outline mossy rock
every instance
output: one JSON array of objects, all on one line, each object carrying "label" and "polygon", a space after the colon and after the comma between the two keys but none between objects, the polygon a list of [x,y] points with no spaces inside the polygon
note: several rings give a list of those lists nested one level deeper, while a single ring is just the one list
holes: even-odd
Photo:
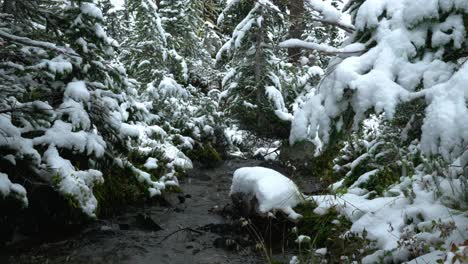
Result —
[{"label": "mossy rock", "polygon": [[223,160],[220,154],[209,144],[205,144],[203,145],[198,145],[193,149],[188,152],[188,157],[193,161],[200,163],[202,167],[209,168],[213,168],[219,166],[223,161]]}]

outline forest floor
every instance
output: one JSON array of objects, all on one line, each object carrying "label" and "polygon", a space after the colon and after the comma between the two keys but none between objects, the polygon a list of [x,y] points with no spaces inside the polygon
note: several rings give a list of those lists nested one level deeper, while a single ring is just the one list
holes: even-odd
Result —
[{"label": "forest floor", "polygon": [[[183,193],[166,193],[162,206],[129,207],[123,214],[110,219],[100,220],[74,236],[58,242],[46,243],[31,247],[20,247],[0,257],[0,263],[146,263],[244,263],[266,263],[259,244],[237,221],[223,212],[230,205],[229,191],[233,173],[237,168],[249,166],[258,166],[262,161],[252,160],[231,160],[214,169],[193,169],[186,178],[180,179],[180,186]],[[287,264],[290,254],[284,253],[273,254],[274,259]]]}]

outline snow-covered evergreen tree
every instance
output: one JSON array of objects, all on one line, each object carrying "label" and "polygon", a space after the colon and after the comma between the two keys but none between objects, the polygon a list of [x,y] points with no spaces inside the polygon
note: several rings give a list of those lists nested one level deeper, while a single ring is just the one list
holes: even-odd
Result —
[{"label": "snow-covered evergreen tree", "polygon": [[157,82],[161,81],[166,74],[172,74],[175,78],[181,82],[186,82],[188,77],[186,61],[180,56],[176,50],[170,48],[167,38],[165,29],[162,26],[158,8],[153,0],[129,0],[127,3],[127,11],[131,17],[132,23],[130,35],[124,43],[125,48],[122,56],[122,60],[127,66],[130,75],[139,81],[144,83],[148,83],[153,81]]},{"label": "snow-covered evergreen tree", "polygon": [[[330,131],[341,129],[343,122],[354,122],[355,126],[371,111],[379,113],[384,112],[387,119],[393,119],[397,113],[397,106],[421,98],[425,98],[426,104],[421,136],[421,148],[428,154],[440,154],[449,160],[453,160],[464,152],[468,135],[462,121],[467,117],[465,88],[462,83],[465,69],[466,30],[463,18],[467,7],[464,1],[430,1],[426,8],[422,8],[417,1],[382,1],[351,1],[347,8],[352,10],[356,31],[347,42],[347,47],[328,51],[346,54],[361,54],[347,58],[335,59],[332,68],[320,85],[320,92],[312,97],[296,114],[291,137],[291,141],[312,137],[318,132],[326,144],[329,140]],[[355,113],[350,120],[344,120],[339,116],[350,111]],[[319,49],[325,48],[321,46],[309,47]],[[452,109],[444,112],[440,109]]]},{"label": "snow-covered evergreen tree", "polygon": [[116,40],[120,43],[123,43],[127,39],[130,34],[130,19],[128,10],[123,6],[113,4],[113,0],[98,0],[98,6],[102,11],[104,20],[104,24],[107,34],[111,37]]},{"label": "snow-covered evergreen tree", "polygon": [[[136,82],[128,79],[124,68],[115,59],[114,49],[119,46],[116,41],[108,37],[102,24],[103,16],[99,8],[90,1],[74,2],[48,2],[23,4],[20,10],[34,15],[15,21],[11,14],[3,14],[0,35],[6,56],[2,56],[1,76],[2,80],[0,106],[2,167],[2,196],[13,195],[27,203],[25,189],[13,182],[36,181],[51,185],[59,192],[73,201],[89,216],[94,216],[98,204],[92,189],[97,184],[103,184],[104,177],[111,169],[122,170],[129,168],[134,172],[127,177],[135,177],[146,186],[150,195],[159,194],[166,184],[177,185],[177,180],[173,177],[176,169],[185,169],[191,166],[190,160],[172,144],[165,131],[154,123],[158,117],[150,112],[152,102],[143,101]],[[131,157],[130,153],[150,147],[150,152],[146,151],[137,159]],[[155,170],[164,164],[163,170]],[[19,165],[23,170],[15,170]],[[156,157],[160,158],[158,166]]]},{"label": "snow-covered evergreen tree", "polygon": [[[189,46],[198,42],[184,41],[176,44],[174,38],[166,32],[166,27],[173,30],[169,25],[162,23],[164,16],[180,10],[176,9],[169,9],[171,5],[175,5],[183,11],[188,3],[181,1],[161,1],[159,10],[153,1],[145,0],[128,0],[127,7],[132,19],[132,34],[124,44],[125,49],[122,55],[123,61],[129,69],[129,73],[139,82],[138,93],[142,101],[148,104],[148,111],[154,116],[144,122],[161,126],[168,135],[168,140],[184,150],[192,149],[195,143],[206,139],[201,134],[211,133],[215,123],[214,117],[219,116],[215,107],[208,107],[207,103],[213,106],[215,98],[211,98],[203,93],[200,89],[187,84],[189,72],[186,61],[190,61],[190,65],[197,69],[190,73],[193,77],[204,65],[203,74],[209,73],[214,64],[208,53],[203,51],[199,44],[200,53],[190,53],[194,56],[181,57],[178,52],[187,49],[194,49]],[[191,32],[196,31],[189,23],[179,25],[178,32]],[[188,19],[184,16],[174,16],[174,19]],[[202,54],[201,58],[195,55]],[[194,123],[194,119],[199,121]]]},{"label": "snow-covered evergreen tree", "polygon": [[203,19],[204,5],[205,5],[204,1],[188,0],[162,0],[160,3],[160,12],[163,25],[169,37],[169,41],[173,48],[179,51],[184,56],[189,56],[195,54],[200,51],[199,46],[199,34],[204,22]]},{"label": "snow-covered evergreen tree", "polygon": [[[346,8],[351,14],[354,27],[344,27],[354,31],[341,48],[336,48],[326,44],[296,40],[289,40],[283,43],[284,47],[300,47],[326,54],[335,55],[317,89],[310,92],[295,110],[290,139],[291,143],[307,139],[330,147],[343,140],[348,140],[335,162],[335,176],[343,177],[340,181],[332,185],[332,189],[341,194],[338,199],[322,196],[315,197],[320,207],[334,206],[352,221],[351,231],[366,234],[368,238],[377,241],[377,251],[363,260],[370,263],[381,261],[385,263],[403,262],[433,252],[437,248],[442,251],[449,251],[452,244],[463,244],[465,232],[456,232],[466,227],[466,216],[462,216],[467,207],[466,178],[468,133],[465,126],[468,121],[467,92],[466,84],[467,64],[466,18],[468,14],[468,2],[455,0],[430,1],[396,0],[389,1],[355,0],[348,3]],[[317,4],[314,8],[320,10],[326,22],[341,27],[345,26],[339,15],[333,16],[333,10]],[[362,128],[374,114],[381,116],[378,133],[368,133]],[[353,128],[355,132],[351,137],[347,136]],[[450,230],[443,234],[443,228]],[[317,134],[322,141],[316,140]]]},{"label": "snow-covered evergreen tree", "polygon": [[[52,185],[61,193],[70,197],[76,201],[85,213],[93,216],[97,203],[92,191],[95,184],[103,182],[102,173],[96,169],[96,162],[112,152],[111,146],[121,144],[121,138],[115,137],[120,127],[121,119],[117,119],[114,113],[119,111],[119,93],[125,85],[125,72],[118,66],[111,62],[114,48],[118,44],[107,36],[102,26],[102,13],[95,5],[87,1],[78,4],[46,1],[39,3],[22,3],[21,11],[32,15],[14,23],[13,16],[5,15],[0,33],[7,52],[3,58],[2,81],[2,106],[5,112],[2,116],[2,150],[8,158],[11,166],[5,166],[10,179],[17,181],[36,177]],[[25,163],[25,171],[16,171],[9,168]],[[88,162],[75,163],[85,157],[90,157]],[[13,87],[15,94],[11,93]]]},{"label": "snow-covered evergreen tree", "polygon": [[284,28],[282,11],[270,1],[231,1],[221,14],[218,23],[222,23],[225,18],[232,18],[231,12],[236,14],[249,7],[247,15],[240,21],[232,32],[232,36],[223,46],[217,54],[218,63],[227,60],[228,69],[222,83],[223,87],[223,97],[227,105],[226,109],[234,119],[240,120],[242,125],[257,132],[261,135],[276,137],[287,136],[288,123],[292,117],[284,100],[283,96],[284,92],[279,74],[281,60],[274,51],[274,47],[278,41],[278,35]]}]

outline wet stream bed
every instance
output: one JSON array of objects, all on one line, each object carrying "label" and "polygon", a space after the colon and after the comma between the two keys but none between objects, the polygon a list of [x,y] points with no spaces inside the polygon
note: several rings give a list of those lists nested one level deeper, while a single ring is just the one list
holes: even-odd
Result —
[{"label": "wet stream bed", "polygon": [[[265,258],[254,239],[241,229],[239,224],[233,224],[233,219],[222,212],[230,205],[229,190],[233,172],[240,167],[263,165],[260,160],[231,160],[214,169],[193,169],[186,178],[180,180],[181,188],[184,193],[169,193],[165,195],[163,206],[129,207],[124,214],[105,220],[100,220],[74,236],[62,241],[51,243],[44,243],[33,247],[18,249],[13,254],[0,256],[0,263],[85,263],[89,264],[108,263],[206,263],[214,264],[219,263],[265,263]],[[276,260],[287,263],[290,254],[283,253],[274,255]],[[302,187],[314,192],[317,187],[310,185]],[[303,183],[298,185],[308,185]]]}]

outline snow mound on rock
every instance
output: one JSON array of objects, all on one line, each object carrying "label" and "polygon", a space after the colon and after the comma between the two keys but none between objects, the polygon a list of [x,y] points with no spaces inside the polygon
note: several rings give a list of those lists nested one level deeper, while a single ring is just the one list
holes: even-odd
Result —
[{"label": "snow mound on rock", "polygon": [[286,214],[292,221],[299,220],[302,216],[294,211],[293,208],[303,200],[302,196],[294,182],[280,173],[274,170],[262,167],[244,167],[236,170],[234,173],[231,187],[230,196],[237,194],[242,194],[243,200],[249,203],[253,198],[257,198],[258,204],[257,213],[264,214],[273,211],[279,210]]}]

